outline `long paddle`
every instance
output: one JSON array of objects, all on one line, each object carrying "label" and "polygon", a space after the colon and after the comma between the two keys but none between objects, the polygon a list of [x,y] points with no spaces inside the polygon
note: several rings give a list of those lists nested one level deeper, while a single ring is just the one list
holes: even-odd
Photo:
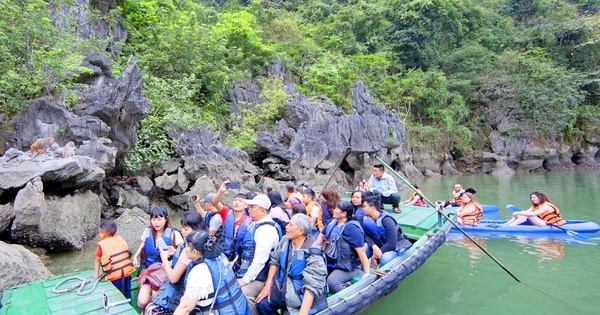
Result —
[{"label": "long paddle", "polygon": [[400,175],[392,168],[386,163],[377,156],[373,156],[392,173],[407,185],[428,203],[434,207],[438,213],[446,219],[464,235],[473,243],[495,262],[506,272],[514,279],[518,282],[527,286],[545,295],[563,303],[572,307],[578,310],[578,308],[570,304],[535,287],[522,281],[518,278],[499,261],[484,248],[446,215],[442,210],[441,205],[434,204],[404,178]]},{"label": "long paddle", "polygon": [[[560,227],[560,226],[549,223],[546,223],[549,225],[564,231],[565,232],[569,235],[575,237],[577,237],[583,240],[588,240],[591,238],[590,237],[583,235],[571,230]],[[516,206],[509,204],[506,207],[507,210],[514,212],[521,212],[522,210]]]}]

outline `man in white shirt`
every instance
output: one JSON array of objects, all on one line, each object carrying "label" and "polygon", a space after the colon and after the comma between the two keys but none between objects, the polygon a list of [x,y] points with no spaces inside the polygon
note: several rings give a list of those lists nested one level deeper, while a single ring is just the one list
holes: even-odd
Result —
[{"label": "man in white shirt", "polygon": [[255,299],[264,286],[269,267],[268,263],[271,252],[279,242],[280,238],[280,231],[277,230],[276,224],[269,214],[269,209],[271,205],[270,199],[265,195],[258,195],[251,200],[246,200],[250,216],[254,222],[248,228],[240,257],[235,261],[234,270],[238,277],[238,281],[242,290],[253,310],[253,314],[257,314],[255,307]]},{"label": "man in white shirt", "polygon": [[377,196],[380,198],[381,204],[392,204],[394,213],[400,213],[399,203],[401,198],[394,180],[392,176],[384,172],[384,166],[381,164],[375,164],[373,167],[373,173],[369,180],[369,190],[373,192]]}]

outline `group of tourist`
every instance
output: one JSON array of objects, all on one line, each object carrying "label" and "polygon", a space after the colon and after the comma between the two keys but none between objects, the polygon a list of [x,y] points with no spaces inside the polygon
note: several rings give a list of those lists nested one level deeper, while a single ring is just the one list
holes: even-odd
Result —
[{"label": "group of tourist", "polygon": [[[335,294],[351,284],[350,280],[359,275],[363,278],[369,276],[371,269],[387,264],[411,246],[394,217],[383,209],[382,203],[392,203],[393,211],[399,213],[400,195],[392,178],[383,172],[383,165],[377,164],[369,181],[363,180],[351,196],[350,201],[342,201],[334,188],[324,188],[321,193],[322,201],[318,202],[314,191],[304,184],[299,192],[292,182],[285,185],[285,201],[280,193],[269,187],[266,194],[237,193],[230,208],[221,202],[222,196],[229,190],[227,181],[222,184],[217,192],[208,194],[202,200],[196,194],[190,198],[196,211],[186,211],[181,220],[181,232],[171,227],[168,211],[163,207],[155,207],[150,213],[150,224],[141,237],[142,242],[130,261],[125,240],[116,234],[117,226],[112,220],[101,223],[94,276],[100,277],[102,269],[109,280],[129,298],[131,275],[139,261],[141,268],[137,304],[147,314],[188,314],[195,310],[201,314],[215,312],[222,314],[279,314],[280,310],[302,314],[314,314],[327,306],[327,294]],[[526,220],[539,225],[546,222],[561,225],[560,212],[542,192],[533,192],[531,196],[532,208],[518,213],[506,224],[520,224]],[[454,185],[453,198],[448,204],[460,206],[456,216],[459,223],[465,225],[478,225],[483,210],[474,197],[475,189],[463,190],[461,184]],[[158,285],[151,274],[157,269],[162,270],[167,281]],[[407,204],[422,204],[422,194],[416,194],[407,200]]]}]

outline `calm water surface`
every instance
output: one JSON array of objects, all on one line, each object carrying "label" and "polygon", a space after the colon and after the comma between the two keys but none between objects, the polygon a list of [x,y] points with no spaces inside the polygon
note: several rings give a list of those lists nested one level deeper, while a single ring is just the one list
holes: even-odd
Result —
[{"label": "calm water surface", "polygon": [[[593,239],[582,242],[565,234],[552,237],[528,237],[505,235],[475,237],[480,243],[526,285],[516,281],[462,235],[451,233],[449,238],[421,268],[405,279],[393,293],[368,312],[368,314],[541,314],[600,314],[600,287],[598,281],[600,273],[600,234],[591,235]],[[523,209],[529,207],[529,193],[534,190],[541,190],[547,193],[566,219],[584,219],[600,222],[600,212],[597,206],[600,202],[600,172],[569,172],[562,173],[528,174],[508,176],[476,175],[424,179],[419,183],[425,195],[432,201],[448,199],[453,186],[457,182],[477,190],[476,198],[482,203],[500,205],[499,219],[509,219],[511,213],[505,209],[505,204],[514,204]],[[546,295],[527,285],[537,288],[552,296]]]},{"label": "calm water surface", "polygon": [[[421,268],[405,279],[393,293],[368,312],[368,314],[499,314],[600,314],[600,285],[598,281],[600,273],[600,234],[592,235],[593,239],[583,242],[563,234],[551,238],[543,237],[525,237],[506,235],[475,237],[479,242],[526,285],[516,281],[481,251],[459,234],[450,233],[449,238]],[[453,186],[457,182],[477,190],[476,198],[482,203],[499,205],[498,219],[508,219],[512,213],[504,209],[506,204],[513,204],[523,209],[529,207],[529,193],[534,190],[541,190],[547,193],[567,219],[584,219],[600,222],[600,172],[566,172],[562,173],[529,174],[506,176],[478,175],[424,179],[418,182],[424,193],[431,201],[448,199]],[[91,241],[84,251],[53,255],[48,267],[55,275],[93,268],[95,241]],[[178,222],[181,214],[172,216],[172,222]],[[409,194],[405,190],[402,194],[404,199]],[[528,285],[541,290],[553,297],[540,292]],[[132,244],[131,248],[136,249],[138,245]]]}]

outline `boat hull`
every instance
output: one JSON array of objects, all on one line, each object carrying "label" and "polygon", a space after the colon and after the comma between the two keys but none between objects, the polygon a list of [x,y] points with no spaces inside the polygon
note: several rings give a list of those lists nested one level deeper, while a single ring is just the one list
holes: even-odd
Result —
[{"label": "boat hull", "polygon": [[[558,227],[546,225],[547,226],[539,226],[528,224],[514,225],[504,225],[508,220],[481,220],[477,226],[460,226],[466,233],[492,233],[515,234],[541,234],[566,233],[563,229],[581,233],[595,233],[600,231],[600,225],[597,223],[592,221],[576,220],[567,220],[567,224]],[[459,231],[454,227],[452,227],[452,231]]]}]

